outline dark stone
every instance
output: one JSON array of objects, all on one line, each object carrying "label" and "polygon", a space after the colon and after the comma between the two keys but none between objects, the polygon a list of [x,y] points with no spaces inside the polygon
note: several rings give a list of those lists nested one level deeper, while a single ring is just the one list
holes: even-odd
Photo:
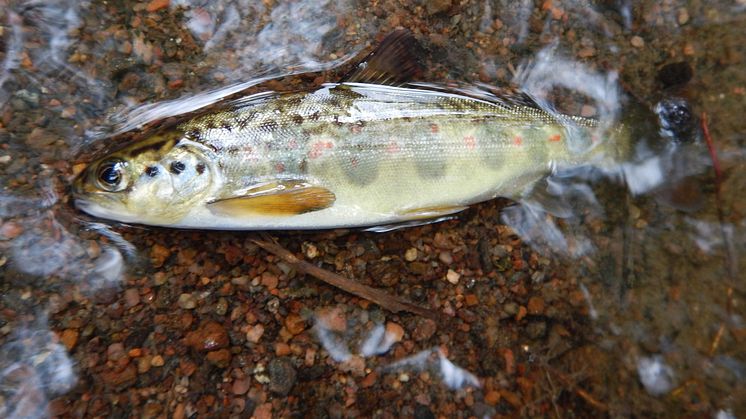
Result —
[{"label": "dark stone", "polygon": [[293,365],[289,359],[285,358],[275,358],[268,364],[268,370],[270,378],[269,389],[273,393],[284,396],[288,394],[296,382],[297,373]]},{"label": "dark stone", "polygon": [[434,419],[435,417],[434,413],[430,410],[428,406],[420,405],[422,404],[418,404],[415,406],[413,418],[418,419]]},{"label": "dark stone", "polygon": [[691,80],[693,76],[693,70],[690,64],[686,62],[678,62],[665,65],[658,71],[657,77],[665,89],[666,88],[685,84]]},{"label": "dark stone", "polygon": [[546,322],[542,321],[533,321],[528,324],[526,328],[526,333],[530,339],[539,339],[544,337],[546,333],[547,327]]}]

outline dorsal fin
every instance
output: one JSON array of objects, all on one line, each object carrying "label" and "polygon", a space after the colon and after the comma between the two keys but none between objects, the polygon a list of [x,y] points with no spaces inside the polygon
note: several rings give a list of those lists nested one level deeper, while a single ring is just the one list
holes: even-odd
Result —
[{"label": "dorsal fin", "polygon": [[350,82],[394,85],[398,85],[410,81],[421,70],[414,52],[418,45],[411,32],[402,28],[393,32],[386,36],[377,48],[370,54],[350,73],[342,81]]}]

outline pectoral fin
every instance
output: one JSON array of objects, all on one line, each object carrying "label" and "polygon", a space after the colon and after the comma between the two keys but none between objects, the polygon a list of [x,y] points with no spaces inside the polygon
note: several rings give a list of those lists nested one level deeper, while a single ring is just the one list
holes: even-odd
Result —
[{"label": "pectoral fin", "polygon": [[239,217],[256,215],[275,216],[291,216],[324,209],[330,207],[334,202],[336,198],[334,194],[326,188],[298,182],[292,181],[288,182],[274,182],[246,191],[246,195],[209,202],[208,207],[212,213]]}]

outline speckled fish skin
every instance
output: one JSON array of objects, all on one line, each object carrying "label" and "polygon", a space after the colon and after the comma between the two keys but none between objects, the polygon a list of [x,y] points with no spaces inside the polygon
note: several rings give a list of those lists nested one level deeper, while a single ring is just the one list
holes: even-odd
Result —
[{"label": "speckled fish skin", "polygon": [[[621,129],[598,139],[595,120],[550,114],[533,107],[489,101],[450,92],[411,87],[397,87],[360,83],[337,83],[309,92],[258,94],[233,103],[218,111],[193,118],[145,143],[134,145],[97,162],[76,184],[76,197],[82,209],[94,215],[127,222],[185,228],[214,229],[314,229],[381,225],[438,216],[459,211],[468,205],[501,196],[517,199],[555,167],[585,164],[610,165],[624,159],[629,150],[629,140]],[[257,186],[274,184],[292,182],[331,191],[334,200],[328,207],[291,214],[254,213],[237,215],[214,210],[211,204],[250,194]],[[125,162],[129,178],[127,188],[104,197],[88,184],[103,162],[115,158]]]}]

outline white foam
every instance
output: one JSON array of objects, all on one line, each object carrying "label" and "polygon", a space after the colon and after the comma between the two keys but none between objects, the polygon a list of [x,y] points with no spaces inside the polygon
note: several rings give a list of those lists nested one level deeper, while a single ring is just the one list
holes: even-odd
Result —
[{"label": "white foam", "polygon": [[675,384],[675,377],[672,368],[665,363],[661,355],[656,355],[649,357],[642,357],[638,359],[637,366],[638,375],[641,382],[647,391],[652,395],[658,396],[663,395],[672,390]]}]

